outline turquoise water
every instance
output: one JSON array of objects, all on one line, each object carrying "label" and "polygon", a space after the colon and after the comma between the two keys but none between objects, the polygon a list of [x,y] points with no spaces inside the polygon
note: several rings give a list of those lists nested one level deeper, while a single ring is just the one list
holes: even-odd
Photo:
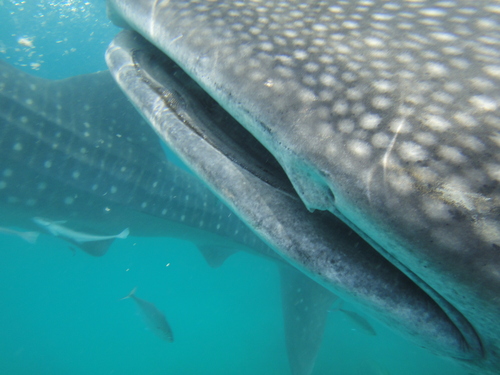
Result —
[{"label": "turquoise water", "polygon": [[[213,270],[208,267],[194,246],[187,242],[161,238],[130,238],[116,242],[105,257],[93,258],[79,251],[73,252],[62,240],[42,235],[35,247],[15,237],[1,236],[2,260],[0,267],[0,280],[2,300],[0,315],[0,373],[16,375],[111,374],[289,374],[283,334],[278,274],[273,264],[243,253],[233,256],[219,269]],[[467,373],[448,362],[437,358],[405,341],[375,322],[370,321],[378,332],[378,336],[371,336],[362,331],[342,313],[331,312],[314,374],[377,375],[461,375]],[[155,304],[166,316],[173,330],[175,342],[167,343],[148,330],[132,300],[121,300],[134,286],[138,287],[137,295]]]},{"label": "turquoise water", "polygon": [[[0,311],[0,374],[18,375],[49,374],[243,374],[289,374],[284,338],[278,273],[275,264],[241,253],[232,257],[219,269],[211,269],[191,243],[169,238],[130,238],[116,241],[104,258],[94,258],[78,250],[72,250],[64,241],[42,235],[36,245],[31,245],[16,237],[1,235],[0,292],[2,304]],[[58,79],[106,69],[103,56],[107,45],[118,30],[106,20],[104,1],[4,1],[0,1],[0,58],[25,71],[45,78]],[[369,320],[379,335],[369,336],[340,311],[331,311],[314,374],[367,375],[464,375],[468,372],[409,343],[376,322]],[[138,287],[137,295],[155,304],[166,316],[173,330],[175,341],[168,344],[148,330],[132,300],[120,300],[134,287]],[[346,304],[346,309],[356,309]]]}]

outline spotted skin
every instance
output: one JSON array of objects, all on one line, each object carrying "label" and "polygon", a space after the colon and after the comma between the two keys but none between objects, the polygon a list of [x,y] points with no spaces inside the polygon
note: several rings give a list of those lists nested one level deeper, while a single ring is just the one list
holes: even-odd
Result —
[{"label": "spotted skin", "polygon": [[392,261],[414,274],[462,313],[478,333],[485,354],[472,364],[494,373],[500,366],[500,329],[496,323],[500,315],[498,295],[500,291],[499,158],[498,130],[500,125],[500,7],[494,1],[404,1],[398,2],[372,1],[252,1],[182,2],[109,0],[110,6],[135,29],[176,61],[269,150],[284,168],[305,205],[310,209],[328,210],[341,218]]},{"label": "spotted skin", "polygon": [[[166,161],[157,138],[115,85],[108,72],[104,72],[57,81],[49,81],[27,75],[0,61],[1,76],[0,87],[0,109],[2,125],[0,129],[0,204],[3,210],[12,214],[2,216],[1,223],[32,228],[31,217],[40,216],[55,220],[75,220],[77,227],[90,219],[105,223],[106,234],[117,233],[132,224],[131,231],[144,235],[161,233],[165,235],[176,232],[158,220],[156,225],[141,225],[136,221],[132,223],[129,214],[122,218],[123,210],[141,213],[183,226],[237,238],[243,246],[265,249],[258,239],[240,222],[232,218],[233,214],[190,174]],[[185,230],[185,237],[189,237],[189,231]]]},{"label": "spotted skin", "polygon": [[[346,225],[329,213],[310,213],[297,196],[278,187],[286,185],[285,181],[277,185],[268,182],[265,172],[254,174],[255,168],[246,168],[254,150],[242,149],[229,137],[221,133],[228,122],[219,123],[221,107],[213,106],[206,107],[206,94],[174,63],[135,32],[125,31],[118,35],[108,49],[106,57],[113,76],[162,139],[175,149],[203,180],[207,181],[213,190],[279,253],[313,278],[320,281],[333,291],[368,308],[390,326],[396,327],[421,345],[438,350],[456,358],[470,359],[482,354],[475,333],[461,315],[437,295],[433,294],[440,305],[421,289],[425,284],[420,281],[418,286],[359,237]],[[244,154],[234,160],[237,149]],[[247,135],[242,139],[252,145],[251,139]]]}]

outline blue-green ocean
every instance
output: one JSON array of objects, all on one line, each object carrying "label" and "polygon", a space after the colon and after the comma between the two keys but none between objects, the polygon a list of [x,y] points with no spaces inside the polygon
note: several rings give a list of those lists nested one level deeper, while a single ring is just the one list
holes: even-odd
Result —
[{"label": "blue-green ocean", "polygon": [[[245,253],[235,254],[218,269],[211,269],[191,243],[173,238],[129,238],[115,242],[105,256],[97,258],[71,248],[62,240],[46,235],[41,236],[34,246],[15,236],[0,234],[0,375],[131,375],[138,374],[221,375],[290,374],[285,346],[278,274],[274,264]],[[26,1],[0,0],[0,58],[30,74],[50,79],[59,79],[106,69],[104,54],[106,47],[119,30],[107,21],[104,0]],[[467,371],[408,342],[377,322],[367,318],[377,332],[376,336],[369,335],[342,312],[332,308],[314,374],[320,375],[466,375]],[[155,304],[166,316],[174,333],[175,342],[164,342],[148,328],[131,299],[122,300],[135,286],[140,297]],[[346,303],[343,308],[356,310]]]}]

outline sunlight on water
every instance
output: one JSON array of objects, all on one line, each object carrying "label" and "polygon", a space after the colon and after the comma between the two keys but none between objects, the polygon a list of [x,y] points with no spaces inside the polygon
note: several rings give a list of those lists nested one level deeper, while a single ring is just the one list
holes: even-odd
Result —
[{"label": "sunlight on water", "polygon": [[[4,2],[0,12],[0,57],[26,71],[36,71],[38,75],[48,78],[64,78],[72,75],[88,73],[106,68],[102,56],[109,41],[118,30],[106,18],[104,1],[100,2],[94,2],[74,0],[70,1],[14,1]],[[60,64],[64,69],[54,69],[53,63]],[[99,50],[99,57],[94,57]]]},{"label": "sunlight on water", "polygon": [[10,2],[13,7],[10,11],[11,16],[15,16],[20,12],[29,12],[33,13],[34,18],[45,19],[53,17],[65,19],[79,20],[89,18],[96,18],[97,15],[96,8],[91,2],[79,0],[59,1],[45,1],[41,0],[37,2],[17,1],[10,0]]}]

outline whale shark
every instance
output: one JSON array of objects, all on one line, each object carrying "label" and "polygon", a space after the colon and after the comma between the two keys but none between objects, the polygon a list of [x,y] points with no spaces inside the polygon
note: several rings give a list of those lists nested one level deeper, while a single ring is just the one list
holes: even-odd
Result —
[{"label": "whale shark", "polygon": [[[331,305],[337,298],[333,293],[288,265],[243,223],[192,174],[168,159],[157,137],[122,93],[107,71],[55,81],[39,78],[22,72],[0,60],[0,217],[0,233],[19,236],[32,244],[40,234],[40,228],[93,256],[105,256],[114,240],[129,235],[151,237],[174,237],[193,242],[211,268],[221,267],[227,258],[241,250],[276,262],[283,281],[281,285],[285,342],[290,360],[290,372],[295,375],[310,374],[315,364]],[[160,315],[144,304],[147,323],[161,321]],[[159,332],[167,333],[166,325],[162,323]]]},{"label": "whale shark", "polygon": [[[108,0],[108,14],[116,24],[131,30],[118,35],[108,49],[106,60],[116,81],[158,134],[233,211],[290,263],[345,299],[361,304],[371,314],[418,343],[484,373],[497,373],[500,366],[500,299],[499,143],[500,105],[500,8],[494,1],[400,1],[257,1],[177,2],[157,0]],[[407,295],[380,289],[389,266],[382,263],[370,270],[375,251],[413,282],[434,304],[423,302],[408,303]],[[252,148],[257,141],[285,171],[287,180],[261,168]],[[346,233],[339,221],[369,244],[363,251],[366,268],[362,267],[353,244],[345,243]],[[235,120],[212,121],[215,102]],[[368,286],[353,282],[364,278],[371,280]]]}]

